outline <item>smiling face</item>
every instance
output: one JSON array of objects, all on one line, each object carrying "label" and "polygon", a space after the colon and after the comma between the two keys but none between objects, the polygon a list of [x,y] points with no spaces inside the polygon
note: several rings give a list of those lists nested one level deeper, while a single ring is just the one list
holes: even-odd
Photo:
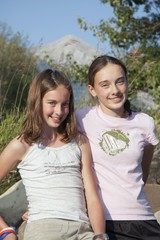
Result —
[{"label": "smiling face", "polygon": [[42,114],[44,122],[45,127],[47,127],[57,129],[60,125],[66,118],[69,112],[70,93],[68,89],[63,85],[59,85],[56,89],[49,91],[43,96],[42,101]]},{"label": "smiling face", "polygon": [[110,63],[107,64],[107,65],[102,68],[95,74],[94,79],[94,86],[88,85],[88,89],[91,95],[98,98],[100,107],[103,112],[109,115],[117,117],[122,117],[124,113],[124,104],[127,98],[128,90],[128,85],[125,73],[121,66],[116,64]]}]

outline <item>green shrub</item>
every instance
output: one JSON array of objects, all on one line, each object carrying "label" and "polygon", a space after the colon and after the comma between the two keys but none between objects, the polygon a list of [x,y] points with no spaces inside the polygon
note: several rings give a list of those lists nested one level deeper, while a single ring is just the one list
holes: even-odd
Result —
[{"label": "green shrub", "polygon": [[[17,110],[13,110],[8,113],[5,116],[1,117],[0,126],[0,152],[2,152],[2,151],[7,144],[15,137],[20,133],[21,126],[24,118],[24,112],[20,112]],[[16,169],[13,169],[0,184],[0,194],[2,194],[4,192],[15,183],[19,180],[20,180],[20,176]]]}]

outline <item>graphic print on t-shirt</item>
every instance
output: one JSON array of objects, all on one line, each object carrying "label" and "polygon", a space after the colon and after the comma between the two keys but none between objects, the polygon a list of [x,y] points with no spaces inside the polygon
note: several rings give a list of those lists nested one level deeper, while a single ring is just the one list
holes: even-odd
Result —
[{"label": "graphic print on t-shirt", "polygon": [[114,156],[123,151],[128,147],[129,147],[129,137],[128,139],[129,134],[126,134],[119,130],[113,129],[114,130],[110,130],[103,133],[100,140],[99,144],[103,151],[107,154]]}]

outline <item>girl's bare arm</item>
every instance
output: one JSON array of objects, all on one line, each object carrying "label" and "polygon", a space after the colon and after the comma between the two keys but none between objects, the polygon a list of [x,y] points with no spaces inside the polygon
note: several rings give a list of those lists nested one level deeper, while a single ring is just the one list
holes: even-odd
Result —
[{"label": "girl's bare arm", "polygon": [[88,140],[85,136],[81,135],[79,135],[78,140],[82,155],[82,160],[81,158],[82,164],[82,175],[84,186],[85,195],[87,204],[88,214],[93,230],[95,234],[100,234],[105,233],[105,222],[103,208],[98,193],[97,186],[94,175],[92,165],[91,153],[90,146]]}]

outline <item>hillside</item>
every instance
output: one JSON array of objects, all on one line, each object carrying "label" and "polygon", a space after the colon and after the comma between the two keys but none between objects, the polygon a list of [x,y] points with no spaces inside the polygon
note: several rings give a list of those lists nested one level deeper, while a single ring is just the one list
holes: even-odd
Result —
[{"label": "hillside", "polygon": [[71,35],[68,35],[56,41],[50,43],[46,45],[39,46],[35,49],[34,50],[36,55],[40,57],[42,61],[46,55],[47,56],[57,64],[66,65],[67,65],[67,55],[72,55],[73,58],[79,65],[90,64],[91,62],[94,58],[102,53],[85,42],[78,38]]}]

